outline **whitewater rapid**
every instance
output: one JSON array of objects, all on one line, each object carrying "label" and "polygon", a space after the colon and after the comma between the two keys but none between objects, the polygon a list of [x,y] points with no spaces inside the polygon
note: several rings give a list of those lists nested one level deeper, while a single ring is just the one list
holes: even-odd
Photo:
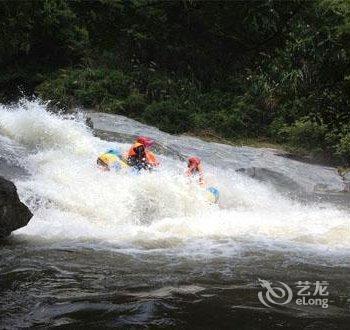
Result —
[{"label": "whitewater rapid", "polygon": [[128,173],[100,172],[96,166],[96,157],[110,147],[118,146],[125,152],[130,145],[118,141],[108,142],[93,135],[93,131],[84,124],[84,113],[72,116],[48,112],[46,105],[39,101],[23,100],[12,107],[0,105],[0,136],[1,156],[7,162],[25,169],[29,175],[14,178],[21,198],[31,209],[34,216],[28,225],[13,234],[33,240],[67,241],[71,244],[98,242],[112,246],[125,246],[138,249],[148,247],[160,249],[183,245],[200,247],[201,251],[210,250],[214,247],[229,245],[239,249],[242,244],[251,244],[258,249],[260,244],[278,249],[287,246],[291,249],[320,249],[324,251],[344,251],[350,249],[350,212],[330,204],[320,203],[302,203],[284,196],[268,183],[259,182],[224,166],[204,164],[209,184],[218,187],[222,193],[219,205],[208,204],[206,193],[194,182],[190,182],[183,174],[187,165],[175,155],[159,155],[162,166],[157,172],[134,175]]}]

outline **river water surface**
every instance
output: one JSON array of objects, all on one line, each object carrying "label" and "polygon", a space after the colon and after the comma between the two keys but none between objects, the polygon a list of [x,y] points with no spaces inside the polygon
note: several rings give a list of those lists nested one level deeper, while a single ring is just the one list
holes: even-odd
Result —
[{"label": "river water surface", "polygon": [[[39,101],[23,101],[14,107],[0,107],[0,167],[2,174],[15,182],[22,200],[30,207],[34,216],[27,226],[17,231],[0,245],[0,328],[43,327],[82,328],[147,327],[259,329],[267,328],[314,329],[347,329],[350,321],[350,210],[348,195],[331,193],[315,194],[318,179],[329,186],[339,184],[332,177],[334,169],[300,163],[272,155],[270,151],[250,148],[234,148],[185,136],[175,137],[123,117],[90,113],[96,128],[94,132],[84,125],[84,115],[62,116],[49,113]],[[133,137],[139,134],[149,135],[158,141],[157,149],[162,166],[157,172],[140,174],[102,172],[96,169],[96,156],[114,145],[126,151]],[[220,188],[221,197],[219,205],[208,204],[207,195],[196,183],[184,178],[185,157],[194,154],[203,158],[208,184]],[[298,281],[310,281],[313,289],[316,282],[328,281],[327,293],[328,307],[296,304]],[[279,285],[279,281],[292,287],[293,299],[287,304],[273,304],[268,308],[258,298],[258,292],[267,293],[261,287],[259,279]],[[253,179],[236,170],[258,161],[260,168],[267,164],[282,175],[274,177],[274,181]]]}]

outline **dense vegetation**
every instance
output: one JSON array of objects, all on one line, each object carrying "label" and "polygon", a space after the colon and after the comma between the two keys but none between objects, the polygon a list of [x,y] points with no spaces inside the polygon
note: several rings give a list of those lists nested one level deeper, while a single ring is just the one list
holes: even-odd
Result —
[{"label": "dense vegetation", "polygon": [[63,109],[75,106],[94,107],[102,111],[127,115],[173,133],[190,132],[199,134],[212,133],[228,139],[255,137],[286,144],[302,151],[340,163],[350,164],[350,5],[347,0],[283,1],[264,0],[258,1],[202,1],[104,0],[88,1],[48,0],[40,1],[0,1],[1,30],[0,39],[0,101],[7,102],[18,96],[20,91],[30,95],[34,93],[45,99],[49,99]]}]

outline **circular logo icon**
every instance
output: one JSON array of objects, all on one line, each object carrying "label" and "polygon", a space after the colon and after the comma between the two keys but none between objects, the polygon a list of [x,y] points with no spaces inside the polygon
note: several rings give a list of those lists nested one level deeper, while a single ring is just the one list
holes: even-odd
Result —
[{"label": "circular logo icon", "polygon": [[261,290],[258,294],[258,297],[261,303],[267,307],[273,307],[270,305],[285,305],[291,302],[293,295],[291,288],[286,284],[282,282],[276,282],[280,285],[273,286],[272,283],[266,280],[258,279],[259,283],[262,288],[267,289],[262,292]]}]

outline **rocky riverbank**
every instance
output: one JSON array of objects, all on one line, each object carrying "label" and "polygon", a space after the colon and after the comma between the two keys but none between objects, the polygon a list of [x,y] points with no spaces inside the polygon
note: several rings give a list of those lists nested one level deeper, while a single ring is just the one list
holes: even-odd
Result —
[{"label": "rocky riverbank", "polygon": [[11,232],[22,227],[26,226],[32,217],[32,214],[26,205],[21,202],[18,196],[16,186],[12,182],[0,177],[0,239],[9,236]]}]

